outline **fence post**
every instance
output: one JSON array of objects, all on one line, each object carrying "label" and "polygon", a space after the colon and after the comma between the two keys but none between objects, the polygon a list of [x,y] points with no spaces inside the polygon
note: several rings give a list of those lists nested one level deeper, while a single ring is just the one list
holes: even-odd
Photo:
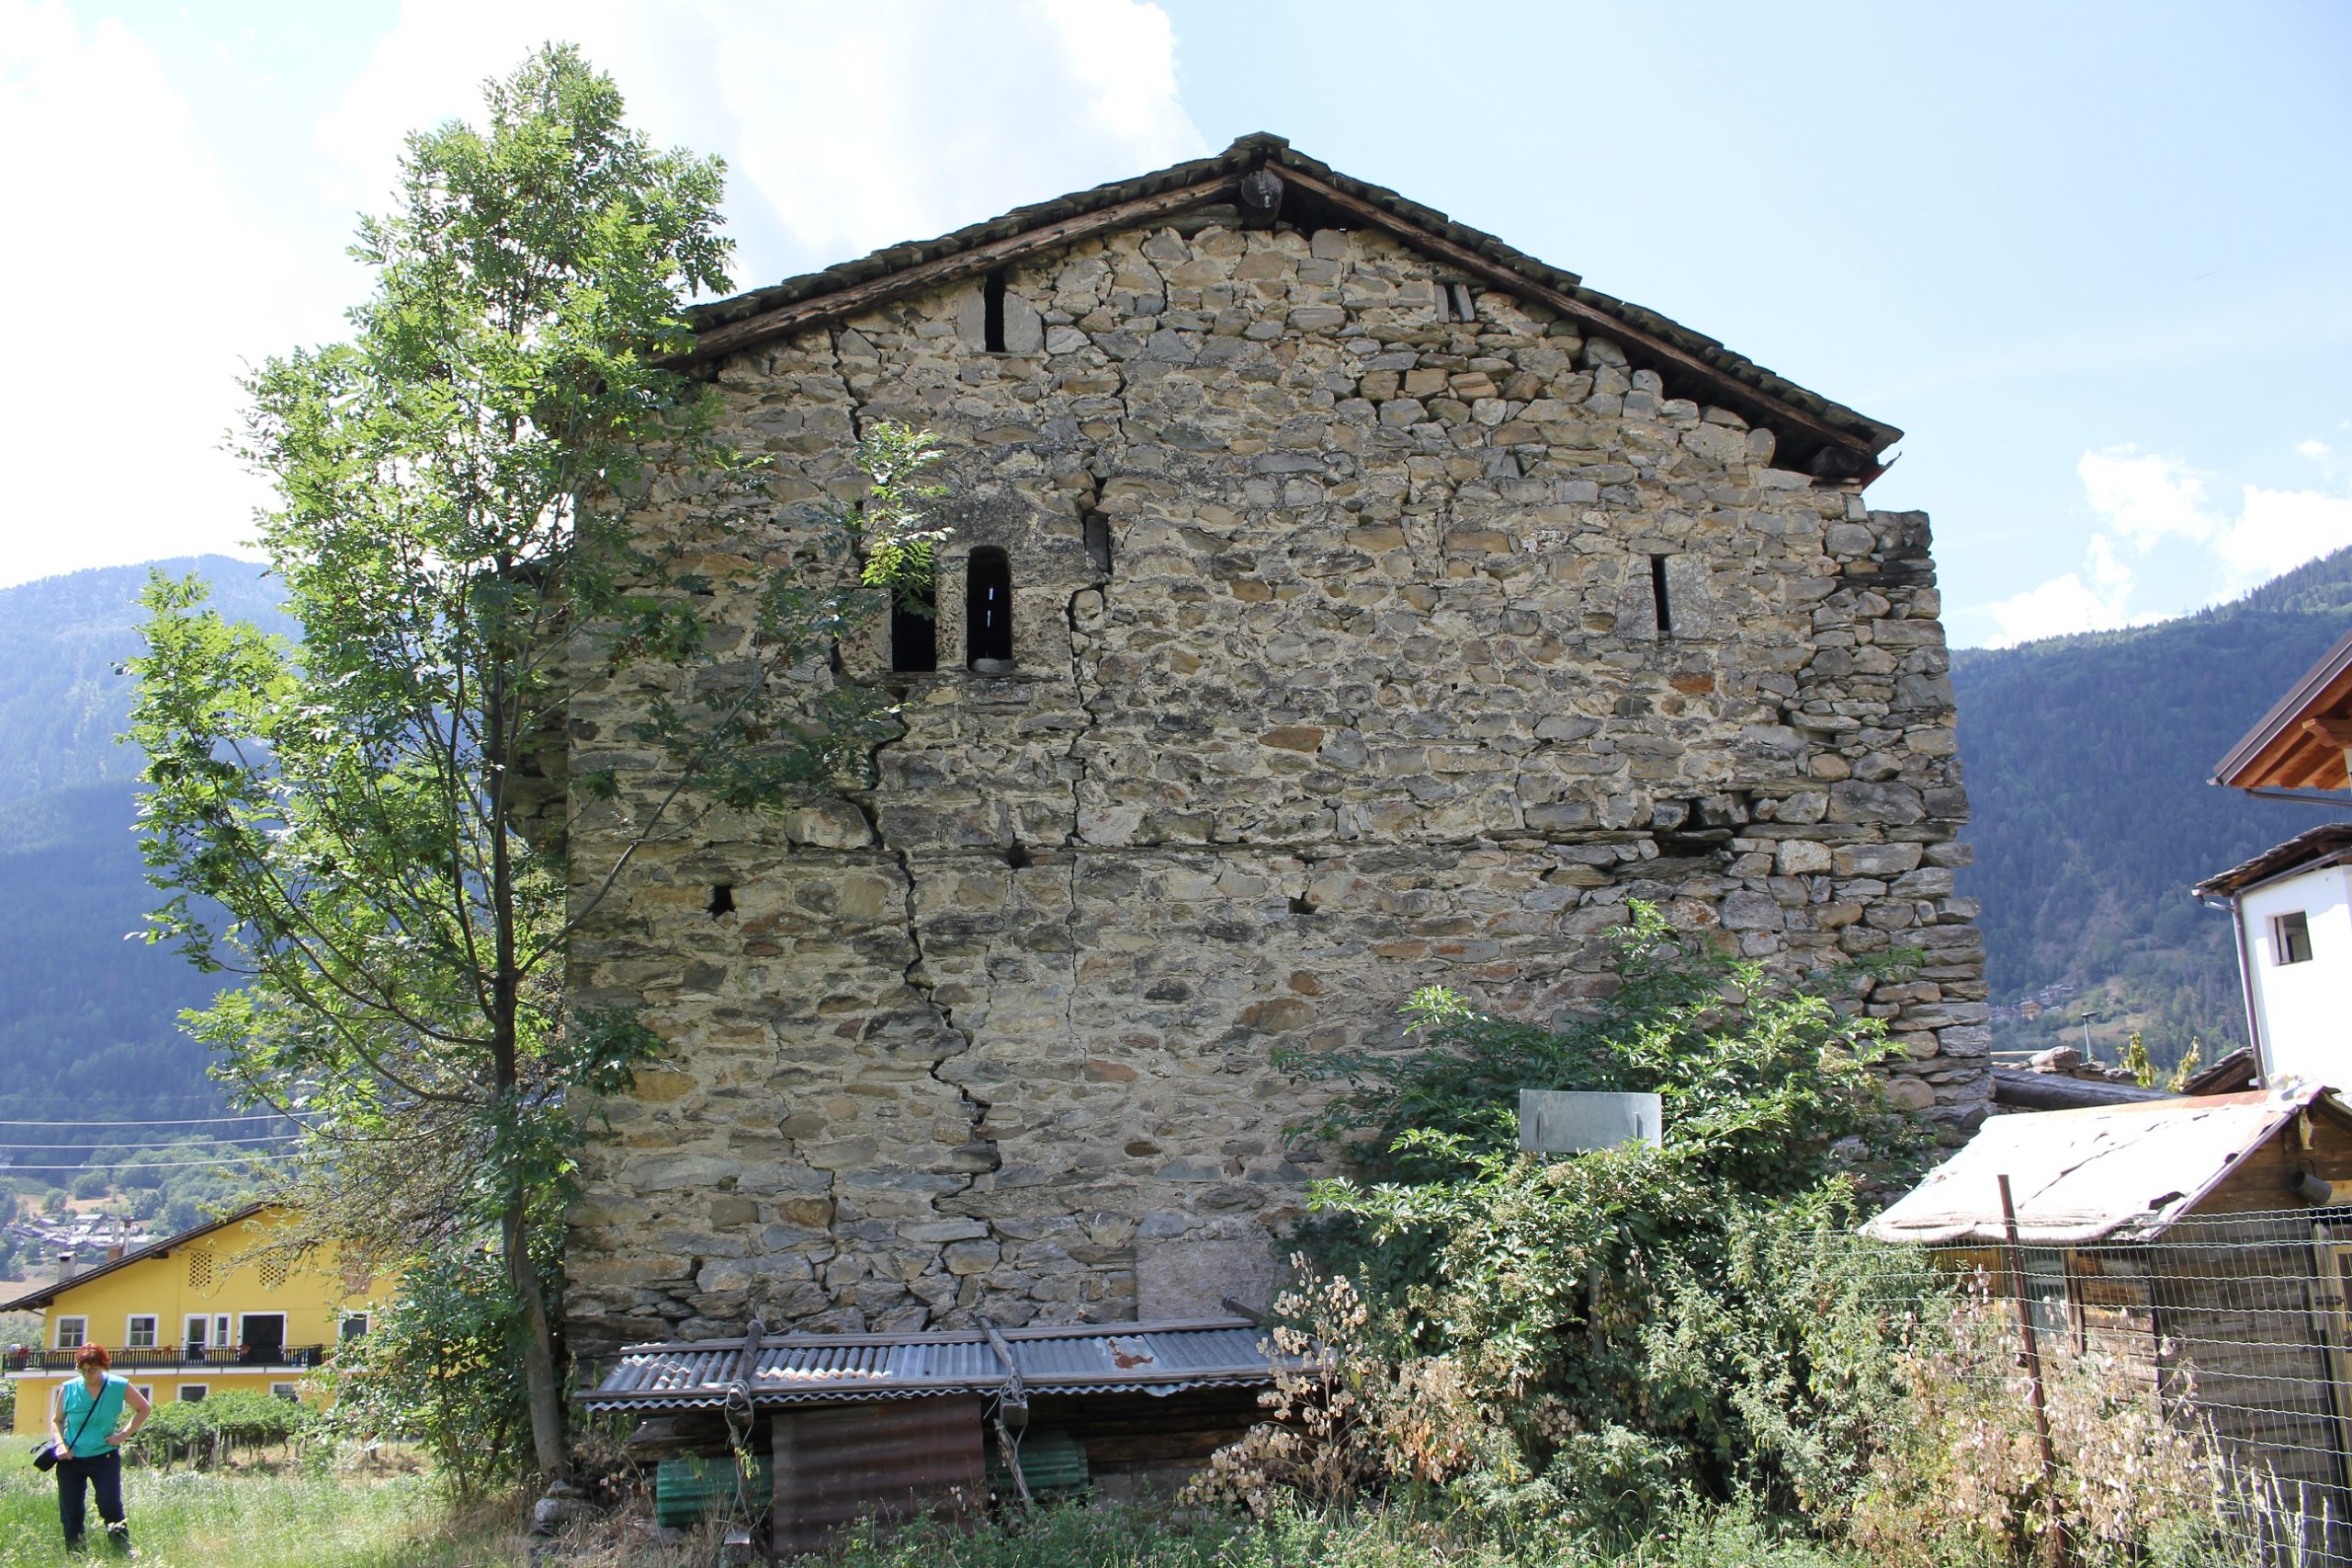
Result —
[{"label": "fence post", "polygon": [[[2011,1294],[2021,1333],[2030,1405],[2034,1418],[2045,1492],[2055,1516],[2058,1494],[2057,1463],[2049,1423],[2036,1325],[2029,1295],[2009,1177],[2005,1173],[1996,1177],[2002,1210]],[[2057,1522],[2057,1557],[2063,1562],[2067,1556],[2064,1523]]]}]

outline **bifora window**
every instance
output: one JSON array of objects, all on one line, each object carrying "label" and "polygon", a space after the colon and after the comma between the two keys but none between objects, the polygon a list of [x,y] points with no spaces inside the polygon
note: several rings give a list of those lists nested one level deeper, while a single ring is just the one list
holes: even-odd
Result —
[{"label": "bifora window", "polygon": [[133,1314],[128,1317],[124,1343],[126,1349],[154,1349],[158,1344],[158,1318],[153,1314]]},{"label": "bifora window", "polygon": [[55,1348],[61,1349],[76,1349],[87,1342],[87,1325],[85,1316],[61,1316],[57,1321]]},{"label": "bifora window", "polygon": [[2273,917],[2271,922],[2271,932],[2276,964],[2286,964],[2308,962],[2313,957],[2306,911],[2295,911]]}]

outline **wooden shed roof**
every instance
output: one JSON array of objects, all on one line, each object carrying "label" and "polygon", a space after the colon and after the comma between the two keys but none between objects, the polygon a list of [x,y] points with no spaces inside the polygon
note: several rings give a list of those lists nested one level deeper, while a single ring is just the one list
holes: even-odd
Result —
[{"label": "wooden shed roof", "polygon": [[1283,138],[1261,132],[1241,137],[1220,153],[1023,208],[931,240],[899,243],[850,262],[691,309],[698,344],[675,363],[682,368],[707,367],[736,353],[920,291],[977,276],[1082,238],[1235,200],[1245,175],[1270,168],[1285,183],[1286,199],[1341,225],[1373,227],[1495,288],[1537,302],[1619,344],[1635,366],[1657,370],[1670,393],[1724,407],[1776,433],[1776,464],[1834,480],[1865,483],[1883,469],[1881,455],[1903,432],[1806,389],[1677,321],[1586,288],[1577,275],[1555,267],[1394,191],[1353,178],[1298,152]]},{"label": "wooden shed roof", "polygon": [[2215,766],[2211,782],[2241,788],[2352,788],[2346,763],[2346,746],[2352,746],[2352,631],[2347,631]]},{"label": "wooden shed roof", "polygon": [[2337,822],[2314,827],[2230,869],[2198,883],[2193,890],[2201,897],[2221,897],[2237,894],[2258,885],[2331,860],[2352,856],[2352,823]]},{"label": "wooden shed roof", "polygon": [[2346,1112],[2321,1086],[2295,1086],[2286,1089],[1992,1117],[1970,1143],[1863,1229],[1880,1240],[1930,1244],[2000,1241],[2005,1234],[1997,1177],[2009,1177],[2020,1240],[2034,1246],[2149,1242],[2190,1213],[2243,1163],[2301,1112],[2323,1102],[2340,1118]]}]

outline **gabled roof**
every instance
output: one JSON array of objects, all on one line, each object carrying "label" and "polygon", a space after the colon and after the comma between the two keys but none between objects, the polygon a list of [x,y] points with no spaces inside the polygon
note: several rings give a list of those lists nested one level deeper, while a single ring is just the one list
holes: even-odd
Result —
[{"label": "gabled roof", "polygon": [[2352,852],[2352,823],[2337,822],[2314,827],[2228,870],[2199,882],[2192,891],[2202,897],[2221,897],[2237,894],[2257,885]]},{"label": "gabled roof", "polygon": [[916,292],[978,275],[1084,237],[1236,201],[1245,175],[1270,169],[1283,181],[1282,214],[1314,218],[1334,227],[1370,226],[1498,288],[1532,299],[1619,344],[1635,366],[1657,370],[1671,393],[1729,408],[1777,434],[1776,464],[1833,479],[1866,482],[1883,469],[1881,455],[1903,432],[1809,391],[1676,321],[1583,287],[1582,280],[1390,190],[1348,176],[1293,149],[1284,138],[1261,133],[1242,137],[1219,154],[1023,208],[929,241],[899,243],[846,263],[690,310],[700,336],[695,349],[673,363],[683,368],[708,367],[729,355]]},{"label": "gabled roof", "polygon": [[12,1301],[0,1303],[0,1312],[43,1310],[60,1295],[105,1276],[149,1259],[165,1256],[175,1248],[243,1222],[275,1206],[267,1202],[258,1202],[125,1254],[122,1258],[77,1273],[69,1279],[41,1288]]},{"label": "gabled roof", "polygon": [[2321,1102],[2340,1116],[2343,1109],[2318,1086],[2280,1089],[1993,1117],[1963,1148],[1863,1229],[1878,1240],[1909,1243],[1998,1242],[2005,1235],[1997,1177],[2009,1177],[2020,1241],[2041,1247],[2151,1241],[2196,1208],[2228,1175],[2301,1112]]},{"label": "gabled roof", "polygon": [[2349,784],[2345,761],[2345,738],[2352,738],[2352,631],[2347,631],[2215,766],[2211,783],[2244,788],[2270,787],[2346,789]]}]

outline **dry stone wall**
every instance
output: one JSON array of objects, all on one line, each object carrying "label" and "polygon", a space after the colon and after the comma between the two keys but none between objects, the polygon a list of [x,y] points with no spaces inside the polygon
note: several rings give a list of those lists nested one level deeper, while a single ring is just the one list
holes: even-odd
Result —
[{"label": "dry stone wall", "polygon": [[[1507,1013],[1551,1018],[1608,985],[1601,936],[1640,897],[1747,953],[1792,961],[1916,946],[1926,966],[1867,997],[1906,1048],[1893,1093],[1956,1136],[1989,1102],[1981,942],[1953,884],[1964,803],[1926,522],[1771,467],[1773,435],[1667,392],[1615,346],[1365,231],[1251,231],[1196,221],[1093,239],[1011,271],[993,354],[979,285],[941,289],[735,357],[719,369],[729,434],[775,462],[766,538],[785,560],[800,505],[853,489],[852,447],[867,422],[890,417],[937,432],[950,456],[937,674],[891,675],[887,632],[842,654],[851,674],[905,685],[905,735],[876,751],[875,784],[778,818],[710,814],[633,859],[573,953],[578,996],[639,1001],[675,1049],[593,1138],[571,1237],[572,1336],[592,1355],[635,1337],[735,1332],[746,1316],[815,1330],[1174,1316],[1265,1293],[1312,1168],[1283,1133],[1315,1099],[1269,1060],[1279,1046],[1403,1045],[1396,1008],[1417,986],[1442,982]],[[669,781],[616,739],[658,679],[577,695],[571,770],[620,769],[619,800],[579,803],[572,850],[589,877]],[[976,548],[1003,549],[1013,582],[1012,671],[966,671],[965,564]],[[691,474],[657,485],[642,526],[690,545],[712,500]]]}]

